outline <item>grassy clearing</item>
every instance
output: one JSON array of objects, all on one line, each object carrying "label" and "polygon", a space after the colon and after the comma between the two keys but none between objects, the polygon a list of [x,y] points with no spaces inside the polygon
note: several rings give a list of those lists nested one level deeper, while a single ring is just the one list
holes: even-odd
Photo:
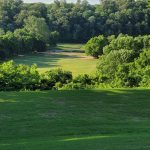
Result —
[{"label": "grassy clearing", "polygon": [[0,92],[0,149],[5,150],[79,150],[127,150],[150,150],[150,108],[149,110],[150,102],[150,90],[142,89],[134,90],[132,89],[128,90],[122,89],[122,90],[80,91],[56,91],[34,92]]},{"label": "grassy clearing", "polygon": [[[90,73],[95,72],[96,68],[97,60],[94,59],[85,55],[84,53],[74,52],[57,52],[59,53],[53,52],[47,52],[43,54],[28,55],[22,56],[17,57],[14,61],[19,64],[21,63],[22,64],[33,65],[31,64],[36,63],[40,72],[44,72],[50,69],[55,68],[60,68],[73,72],[73,75],[83,74],[87,73],[88,74],[92,74]],[[70,49],[71,50],[75,50],[75,49],[80,51],[80,48],[83,46],[80,44],[61,44],[57,46],[60,47],[62,47],[62,50]]]},{"label": "grassy clearing", "polygon": [[67,43],[63,44],[65,43],[62,43],[58,44],[59,45],[55,48],[62,50],[72,50],[70,49],[75,50],[83,50],[84,48],[84,44],[73,44]]}]

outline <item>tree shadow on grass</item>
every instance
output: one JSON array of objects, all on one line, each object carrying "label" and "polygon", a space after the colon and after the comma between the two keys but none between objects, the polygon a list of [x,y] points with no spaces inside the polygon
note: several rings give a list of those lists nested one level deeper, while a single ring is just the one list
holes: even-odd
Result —
[{"label": "tree shadow on grass", "polygon": [[[51,97],[55,98],[63,96],[62,97],[70,98],[68,97],[74,97],[75,100],[83,102],[84,101],[93,102],[94,99],[94,101],[105,100],[110,99],[111,101],[114,97],[117,103],[119,99],[122,100],[127,100],[127,97],[130,102],[134,101],[137,98],[142,100],[142,99],[146,100],[150,102],[150,98],[149,100],[150,94],[150,89],[131,88],[124,88],[122,89],[110,89],[88,90],[70,90],[52,91],[40,91],[22,92],[0,92],[0,95],[3,95],[3,98],[10,98],[8,99],[14,98],[18,101],[23,102],[24,100],[22,101],[21,97],[27,97],[25,96],[31,97],[31,99],[39,95],[40,95],[40,99],[44,98],[45,99],[47,95],[51,95]],[[68,96],[68,91],[71,94],[69,95]],[[80,99],[80,97],[83,97],[83,99]],[[88,100],[87,98],[88,96]],[[34,99],[33,100],[34,102]]]}]

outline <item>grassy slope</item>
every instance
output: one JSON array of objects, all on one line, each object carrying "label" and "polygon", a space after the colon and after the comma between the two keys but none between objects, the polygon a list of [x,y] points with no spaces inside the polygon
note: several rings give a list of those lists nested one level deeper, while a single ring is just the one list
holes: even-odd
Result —
[{"label": "grassy slope", "polygon": [[[21,56],[15,59],[14,61],[19,64],[20,63],[30,65],[34,63],[36,63],[40,72],[44,72],[52,68],[62,68],[65,70],[72,71],[73,73],[73,75],[83,74],[85,73],[89,74],[95,71],[96,70],[96,66],[97,60],[93,59],[85,58],[87,56],[83,53],[70,53],[64,52],[66,53],[48,54],[49,55],[43,54],[31,55]],[[68,50],[69,52],[69,48],[71,50],[79,49],[83,46],[80,44],[59,44],[58,47],[58,49]]]},{"label": "grassy slope", "polygon": [[0,149],[3,150],[101,150],[150,150],[150,108],[149,110],[150,102],[150,90],[141,89],[139,90],[129,90],[104,90],[98,91],[94,90],[88,91],[56,91],[34,92],[0,92]]}]

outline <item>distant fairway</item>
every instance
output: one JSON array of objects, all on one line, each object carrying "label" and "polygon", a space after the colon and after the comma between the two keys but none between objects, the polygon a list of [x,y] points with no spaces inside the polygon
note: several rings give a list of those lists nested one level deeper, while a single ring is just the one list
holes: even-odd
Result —
[{"label": "distant fairway", "polygon": [[150,144],[150,90],[143,89],[137,90],[129,89],[124,89],[120,90],[106,90],[95,91],[97,90],[89,91],[55,91],[33,92],[0,92],[0,150],[150,150]]},{"label": "distant fairway", "polygon": [[[96,60],[91,57],[87,56],[83,53],[80,52],[83,46],[82,44],[59,44],[58,47],[57,47],[53,49],[58,51],[56,52],[50,52],[50,51],[43,54],[38,54],[30,55],[20,56],[13,60],[17,63],[20,64],[20,63],[30,65],[34,63],[37,64],[38,68],[38,69],[40,72],[44,72],[53,68],[61,68],[65,70],[72,71],[73,73],[73,75],[83,74],[85,73],[90,74],[96,70],[96,66],[97,60]],[[75,53],[74,51],[75,49]]]}]

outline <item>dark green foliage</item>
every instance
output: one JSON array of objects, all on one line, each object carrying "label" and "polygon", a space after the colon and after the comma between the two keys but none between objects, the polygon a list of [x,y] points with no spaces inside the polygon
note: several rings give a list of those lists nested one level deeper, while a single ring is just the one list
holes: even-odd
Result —
[{"label": "dark green foliage", "polygon": [[87,55],[90,55],[96,58],[98,58],[98,56],[103,54],[103,49],[108,43],[107,37],[106,39],[103,35],[99,35],[101,36],[95,37],[90,39],[85,46],[85,50],[87,51],[85,51]]},{"label": "dark green foliage", "polygon": [[45,90],[46,88],[46,90],[54,88],[57,88],[55,89],[62,87],[63,85],[68,83],[72,81],[72,73],[67,71],[63,71],[62,69],[54,69],[56,70],[51,70],[43,74],[41,78],[41,89]]},{"label": "dark green foliage", "polygon": [[9,61],[0,65],[0,91],[26,90],[42,90],[57,89],[68,83],[72,81],[72,73],[70,72],[60,70],[62,69],[51,70],[41,75],[39,73],[37,70],[37,69],[36,65],[29,66],[20,64],[21,65],[15,65],[13,61]]},{"label": "dark green foliage", "polygon": [[27,33],[25,29],[17,29],[16,31],[15,29],[14,35],[17,41],[18,47],[18,54],[21,54],[33,52],[33,51],[37,49],[34,47],[35,40],[28,32]]},{"label": "dark green foliage", "polygon": [[9,58],[10,57],[20,54],[31,53],[36,51],[41,52],[46,51],[48,47],[56,45],[57,41],[58,41],[59,33],[55,31],[51,33],[44,19],[42,18],[38,18],[33,16],[29,16],[25,21],[25,27],[21,29],[17,29],[13,32],[8,31],[10,32],[2,33],[0,36],[0,43],[1,55],[2,53],[1,59]]},{"label": "dark green foliage", "polygon": [[59,32],[55,31],[54,32],[50,32],[49,39],[49,45],[52,46],[56,46],[56,45],[59,40]]},{"label": "dark green foliage", "polygon": [[98,5],[91,5],[84,1],[83,2],[79,1],[75,4],[71,4],[60,2],[58,1],[53,4],[49,5],[47,10],[48,14],[48,19],[50,28],[54,30],[57,30],[60,34],[60,38],[61,42],[84,42],[88,40],[88,39],[92,37],[100,34],[107,35],[113,35],[111,34],[117,35],[121,33],[125,34],[134,35],[138,36],[136,35],[142,34],[140,35],[149,34],[150,32],[150,21],[149,23],[150,15],[147,0],[104,0]]},{"label": "dark green foliage", "polygon": [[114,35],[110,36],[107,37],[107,38],[102,35],[90,39],[85,46],[86,52],[89,55],[93,56],[97,58],[103,54],[108,55],[111,51],[122,50],[132,50],[136,58],[137,57],[138,57],[140,53],[143,49],[149,49],[150,47],[150,37],[149,35],[139,36],[135,37],[121,34],[118,35],[120,36],[115,37]]},{"label": "dark green foliage", "polygon": [[[10,37],[5,37],[5,43],[12,43],[13,48],[4,44],[0,51],[5,51],[5,57],[11,56],[9,54],[13,55],[17,55],[21,53],[37,51],[44,51],[52,46],[56,45],[58,41],[63,42],[85,42],[96,35],[102,34],[106,36],[111,35],[118,35],[121,33],[131,35],[129,36],[120,36],[116,39],[114,39],[114,36],[109,36],[107,40],[102,36],[95,38],[91,39],[87,45],[87,54],[91,55],[97,58],[98,56],[103,54],[102,48],[106,45],[108,41],[110,44],[103,49],[105,54],[110,52],[110,50],[125,49],[140,50],[140,49],[149,47],[149,38],[148,36],[136,39],[132,37],[131,36],[140,35],[149,34],[150,32],[150,10],[148,6],[147,0],[140,1],[132,0],[131,1],[125,0],[111,0],[113,1],[106,0],[102,1],[99,5],[91,5],[86,1],[78,1],[75,4],[71,3],[66,3],[66,1],[56,1],[51,4],[36,3],[32,4],[26,4],[21,0],[0,0],[0,36],[4,35],[5,33]],[[9,31],[14,32],[16,39],[9,33],[9,35],[7,33]],[[13,41],[17,40],[18,45],[17,49]],[[15,33],[15,31],[16,29],[20,31],[16,31],[21,33]],[[93,45],[91,44],[96,43]]]},{"label": "dark green foliage", "polygon": [[110,51],[115,50],[125,49],[129,49],[133,50],[136,54],[139,54],[140,53],[142,49],[146,49],[150,47],[150,45],[149,40],[150,42],[150,36],[148,35],[135,37],[131,36],[125,35],[120,34],[117,38],[112,39],[110,43],[105,47],[104,48],[103,50],[105,54],[108,54]]},{"label": "dark green foliage", "polygon": [[4,50],[1,50],[0,53],[0,61],[4,61],[6,58],[6,54]]},{"label": "dark green foliage", "polygon": [[85,74],[84,75],[80,75],[74,78],[73,81],[75,83],[80,83],[84,85],[85,85],[88,84],[86,85],[90,84],[88,85],[92,84],[92,79],[89,75]]},{"label": "dark green foliage", "polygon": [[42,52],[40,51],[45,51],[47,47],[46,46],[46,42],[45,42],[42,40],[38,39],[32,35],[25,29],[18,29],[13,32],[8,32],[5,34],[0,36],[0,48],[2,56],[1,57],[3,60],[7,58],[9,58],[13,56],[16,56],[20,54],[31,53],[37,51]]},{"label": "dark green foliage", "polygon": [[107,74],[107,76],[114,77],[112,76],[113,74],[117,69],[118,65],[124,64],[125,63],[132,62],[134,59],[134,54],[132,50],[113,50],[115,51],[111,51],[108,55],[104,55],[99,58],[99,62],[98,67],[97,67],[99,71],[103,74]]},{"label": "dark green foliage", "polygon": [[[107,35],[119,35],[120,33],[137,36],[138,35],[150,34],[150,12],[148,0],[102,0],[100,4],[96,5],[91,5],[86,1],[78,1],[74,4],[72,3],[68,3],[65,1],[60,1],[58,0],[51,4],[36,3],[30,4],[26,4],[21,0],[0,0],[0,28],[2,28],[6,31],[13,31],[18,28],[23,28],[26,23],[25,23],[28,18],[35,17],[40,19],[44,19],[47,25],[51,32],[56,31],[60,33],[60,37],[59,38],[60,42],[85,42],[90,39],[90,38],[100,34]],[[31,24],[31,28],[35,23]]]},{"label": "dark green foliage", "polygon": [[[115,53],[113,52],[119,53],[120,49],[119,51],[113,51],[111,52],[107,55],[102,56],[100,59],[98,67],[98,71],[99,83],[109,84],[110,87],[150,87],[150,50],[143,50],[143,52],[141,52],[139,57],[133,60],[134,59],[127,59],[128,57],[124,57],[124,55],[122,53],[119,58],[119,56],[115,57],[115,54],[114,57],[112,57],[110,56],[112,52]],[[129,57],[133,55],[128,54]],[[125,50],[122,51],[125,52]],[[122,59],[123,58],[124,58],[126,59]]]},{"label": "dark green foliage", "polygon": [[44,18],[38,18],[34,16],[29,16],[25,21],[25,25],[24,27],[27,33],[28,33],[35,38],[35,39],[40,40],[44,42],[48,42],[49,38],[49,32],[50,32],[48,27],[46,23]]},{"label": "dark green foliage", "polygon": [[0,89],[1,91],[16,90],[33,90],[38,89],[38,88],[40,81],[40,76],[37,70],[36,71],[36,66],[34,65],[30,67],[25,65],[17,65],[10,61],[11,62],[7,62],[0,65]]},{"label": "dark green foliage", "polygon": [[72,82],[69,83],[64,85],[61,89],[69,90],[72,89],[70,90],[77,89],[90,89],[95,87],[95,81],[96,81],[94,77],[87,74],[82,74],[84,75],[78,75],[77,77],[73,78]]},{"label": "dark green foliage", "polygon": [[[103,54],[99,54],[99,62],[97,66],[98,71],[96,76],[95,85],[97,85],[101,87],[136,87],[142,86],[143,87],[149,87],[150,85],[150,79],[149,81],[150,75],[150,49],[150,37],[149,35],[139,36],[135,37],[121,34],[119,36],[115,37],[114,35],[107,37],[108,44],[104,47],[103,48]],[[93,40],[94,38],[93,38],[86,44],[89,46],[94,47],[91,52],[95,53],[96,47],[101,46],[101,44]],[[96,40],[98,38],[96,37],[95,37]],[[93,57],[92,53],[91,54]]]},{"label": "dark green foliage", "polygon": [[18,45],[17,40],[12,32],[8,32],[5,34],[0,36],[0,49],[5,53],[5,57],[11,57],[18,53]]},{"label": "dark green foliage", "polygon": [[112,83],[110,83],[114,86],[112,87],[139,87],[140,82],[142,77],[140,74],[136,74],[134,71],[134,63],[125,63],[123,64],[118,66],[116,71],[115,74],[114,78],[112,79]]},{"label": "dark green foliage", "polygon": [[133,37],[131,36],[123,35],[119,35],[118,37],[112,40],[111,40],[110,44],[105,47],[104,46],[104,50],[103,48],[105,54],[106,54],[113,50],[128,49],[130,49],[135,50],[136,46],[135,47],[136,44]]},{"label": "dark green foliage", "polygon": [[0,28],[2,28],[6,31],[13,31],[16,27],[15,18],[16,20],[17,16],[20,12],[22,8],[23,2],[22,0],[0,0]]},{"label": "dark green foliage", "polygon": [[71,84],[70,82],[69,84],[64,86],[65,89],[83,89],[87,88],[87,86],[92,84],[92,79],[89,75],[85,74],[86,75],[80,75],[74,78]]}]

